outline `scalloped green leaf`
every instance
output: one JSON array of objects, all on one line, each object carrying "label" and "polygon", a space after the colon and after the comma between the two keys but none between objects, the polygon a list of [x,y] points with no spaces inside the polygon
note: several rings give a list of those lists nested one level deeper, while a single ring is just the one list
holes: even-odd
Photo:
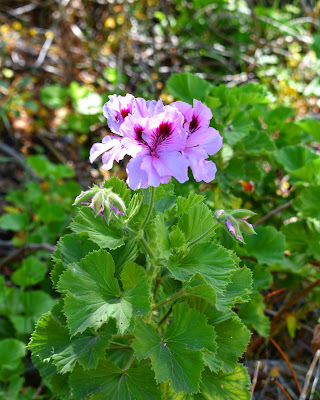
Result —
[{"label": "scalloped green leaf", "polygon": [[204,366],[201,350],[206,349],[214,353],[216,349],[214,328],[207,324],[205,316],[196,310],[191,309],[185,304],[180,303],[173,307],[173,322],[161,338],[152,326],[141,319],[137,320],[134,333],[135,338],[132,344],[136,355],[139,360],[149,358],[151,359],[152,368],[155,372],[157,382],[165,382],[170,380],[176,392],[183,391],[190,394],[198,392],[201,376],[201,372]]},{"label": "scalloped green leaf", "polygon": [[69,328],[72,335],[83,332],[87,328],[92,328],[97,329],[111,318],[115,318],[121,335],[128,330],[133,316],[138,315],[147,315],[150,309],[149,294],[149,288],[146,277],[142,277],[135,286],[131,289],[121,292],[118,280],[114,277],[115,269],[114,261],[109,253],[102,249],[101,250],[90,253],[82,260],[77,264],[72,264],[69,269],[62,274],[58,284],[58,289],[65,293],[64,304],[64,311],[67,318]]},{"label": "scalloped green leaf", "polygon": [[182,254],[173,255],[168,259],[167,267],[176,279],[183,281],[187,281],[194,275],[198,273],[202,275],[208,284],[212,286],[216,291],[221,293],[231,281],[232,272],[237,268],[236,263],[228,251],[218,244],[212,243],[200,243],[192,247],[186,255]]},{"label": "scalloped green leaf", "polygon": [[206,369],[202,375],[201,392],[204,399],[209,400],[251,400],[251,395],[249,391],[251,385],[248,373],[244,366],[239,365],[231,372],[226,373],[224,372],[214,373]]},{"label": "scalloped green leaf", "polygon": [[266,337],[268,336],[270,329],[270,321],[268,317],[264,313],[265,306],[262,294],[256,292],[252,298],[249,303],[243,304],[239,306],[239,310],[238,314],[241,319],[248,327],[249,329],[254,328],[261,336]]},{"label": "scalloped green leaf", "polygon": [[83,207],[78,211],[78,215],[74,219],[70,226],[74,232],[79,233],[84,233],[88,234],[89,238],[98,245],[103,248],[114,249],[123,245],[124,244],[123,237],[123,232],[115,227],[108,225],[106,221],[99,216],[95,217],[92,211],[89,207]]},{"label": "scalloped green leaf", "polygon": [[170,94],[179,99],[186,102],[192,104],[194,98],[201,101],[205,101],[212,87],[210,83],[203,79],[195,75],[188,73],[175,73],[177,74],[172,74],[167,82],[167,86]]},{"label": "scalloped green leaf", "polygon": [[114,400],[129,400],[136,399],[161,400],[161,394],[157,386],[154,378],[154,374],[148,366],[144,366],[136,368],[130,368],[123,372],[118,366],[107,360],[99,361],[98,367],[94,370],[86,371],[80,367],[76,367],[69,380],[72,392],[73,398],[78,399],[82,399],[91,394],[90,399],[95,400],[111,399]]},{"label": "scalloped green leaf", "polygon": [[252,291],[252,286],[253,282],[252,277],[252,273],[250,269],[246,267],[244,267],[235,271],[234,271],[230,282],[223,293],[218,295],[217,302],[217,308],[222,311],[227,310],[233,307],[237,303],[242,303],[250,301],[250,295]]},{"label": "scalloped green leaf", "polygon": [[128,208],[131,196],[131,192],[124,181],[115,176],[105,181],[103,185],[103,188],[112,188],[112,192],[118,194],[122,199]]},{"label": "scalloped green leaf", "polygon": [[248,236],[246,246],[246,252],[250,255],[256,257],[261,264],[271,265],[277,262],[281,262],[284,257],[284,253],[286,249],[285,236],[281,232],[277,231],[274,227],[270,226],[263,227],[259,226],[255,228],[257,234]]},{"label": "scalloped green leaf", "polygon": [[38,322],[28,347],[32,352],[34,358],[39,358],[40,361],[47,362],[52,361],[56,367],[58,372],[64,374],[72,371],[78,362],[84,369],[89,369],[96,368],[99,360],[105,358],[105,349],[108,347],[111,336],[111,331],[104,331],[95,333],[88,331],[78,335],[70,337],[68,329],[61,322],[56,316],[49,312],[41,317]]},{"label": "scalloped green leaf", "polygon": [[[205,204],[201,203],[193,206],[185,213],[178,219],[178,226],[184,234],[186,241],[192,242],[200,238],[210,229],[211,229],[218,225],[209,209]],[[211,235],[206,237],[205,239],[208,240],[208,238],[214,234],[214,229],[213,229]]]},{"label": "scalloped green leaf", "polygon": [[320,219],[320,209],[319,205],[320,195],[320,186],[307,186],[301,191],[300,196],[295,199],[293,203],[295,208],[302,213],[303,216],[307,217]]}]

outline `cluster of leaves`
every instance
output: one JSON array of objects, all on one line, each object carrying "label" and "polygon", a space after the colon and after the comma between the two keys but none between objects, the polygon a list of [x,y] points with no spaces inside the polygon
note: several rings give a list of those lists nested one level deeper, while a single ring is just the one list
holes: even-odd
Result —
[{"label": "cluster of leaves", "polygon": [[[260,291],[269,287],[273,281],[272,272],[277,284],[286,288],[303,288],[306,280],[313,282],[319,278],[318,266],[320,259],[319,247],[320,235],[320,217],[317,205],[320,193],[320,170],[319,143],[320,121],[310,118],[295,120],[292,108],[274,105],[274,99],[261,85],[251,84],[229,89],[225,85],[213,86],[208,82],[196,76],[186,73],[172,75],[167,84],[169,92],[178,99],[190,102],[194,97],[205,102],[213,112],[213,126],[219,130],[225,141],[219,158],[214,157],[214,161],[218,163],[218,173],[213,185],[203,187],[208,200],[218,208],[249,208],[257,213],[256,222],[272,210],[283,209],[281,214],[277,213],[264,223],[270,225],[256,227],[257,235],[248,238],[246,247],[239,246],[226,235],[224,245],[233,249],[246,263],[251,269],[254,277],[254,295],[249,302],[239,307],[239,314],[250,328],[254,328],[261,336],[269,335],[270,321],[264,314],[265,305]],[[184,193],[198,190],[196,182],[183,184],[179,192]],[[291,318],[291,327],[288,332],[292,335],[299,324],[297,320],[293,330]],[[314,290],[312,299],[319,305],[319,299]],[[300,318],[304,318],[307,314],[300,313]]]},{"label": "cluster of leaves", "polygon": [[74,232],[62,237],[53,256],[55,266],[51,275],[54,287],[61,293],[60,303],[40,318],[29,345],[34,363],[55,391],[68,398],[79,399],[89,395],[93,399],[103,398],[110,392],[115,399],[170,399],[175,397],[201,399],[207,398],[250,399],[248,389],[250,381],[245,368],[237,363],[250,338],[250,332],[232,309],[236,304],[248,302],[250,298],[252,274],[248,267],[240,267],[237,255],[219,244],[219,237],[216,233],[217,222],[201,195],[191,194],[187,198],[175,196],[172,183],[133,194],[119,178],[112,178],[103,184],[123,199],[127,207],[126,215],[112,219],[110,225],[99,216],[95,217],[90,208],[81,207],[70,226]]},{"label": "cluster of leaves", "polygon": [[[30,156],[27,160],[27,164],[37,176],[37,180],[27,182],[22,190],[11,190],[5,198],[11,205],[6,207],[6,212],[0,218],[0,229],[11,232],[10,253],[13,268],[9,268],[5,259],[0,263],[5,273],[0,278],[0,399],[16,400],[24,381],[23,375],[25,368],[26,345],[37,321],[41,315],[51,309],[57,301],[54,297],[49,283],[48,274],[50,267],[50,252],[57,239],[64,233],[70,221],[71,208],[74,198],[80,189],[79,185],[69,179],[74,177],[74,172],[70,167],[52,163],[40,156]],[[27,398],[35,393],[36,389],[30,389],[26,394]],[[23,252],[26,256],[21,263],[17,262]],[[30,361],[26,367],[32,368]]]}]

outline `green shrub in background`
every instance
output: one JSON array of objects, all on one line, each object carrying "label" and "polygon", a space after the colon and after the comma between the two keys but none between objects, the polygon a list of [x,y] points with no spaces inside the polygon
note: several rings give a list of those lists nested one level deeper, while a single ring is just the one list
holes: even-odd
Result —
[{"label": "green shrub in background", "polygon": [[[57,239],[65,232],[71,217],[71,208],[75,195],[79,192],[80,188],[78,184],[71,180],[74,176],[73,169],[64,165],[54,164],[41,156],[29,156],[26,163],[34,172],[38,180],[28,181],[21,190],[11,190],[6,197],[8,203],[7,212],[0,217],[0,229],[13,232],[13,237],[11,242],[7,244],[12,250],[8,256],[12,258],[10,270],[6,269],[7,279],[5,275],[0,277],[0,398],[6,400],[13,400],[17,399],[25,380],[23,376],[26,368],[27,374],[34,375],[32,363],[25,361],[26,351],[25,345],[40,315],[52,308],[58,302],[49,286],[48,274],[51,268],[50,255]],[[30,387],[23,398],[30,398],[37,390]],[[11,261],[4,259],[0,261],[2,268]],[[25,256],[21,263],[17,262],[21,255]]]}]

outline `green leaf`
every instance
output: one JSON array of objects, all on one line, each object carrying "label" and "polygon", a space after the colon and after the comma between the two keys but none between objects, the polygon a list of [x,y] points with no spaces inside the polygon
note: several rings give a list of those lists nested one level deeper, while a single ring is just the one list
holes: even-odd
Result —
[{"label": "green leaf", "polygon": [[165,224],[164,214],[162,213],[158,213],[154,221],[155,225],[156,233],[156,238],[157,246],[160,252],[162,257],[166,258],[170,255],[171,249],[171,243],[170,241],[168,229]]},{"label": "green leaf", "polygon": [[206,283],[206,282],[202,275],[198,274],[195,274],[185,286],[184,289],[186,294],[192,296],[204,299],[210,303],[212,305],[216,305],[217,297],[216,292],[212,286]]},{"label": "green leaf", "polygon": [[207,325],[205,316],[183,304],[178,304],[173,307],[173,321],[161,339],[158,334],[152,326],[140,319],[137,320],[135,330],[135,338],[132,344],[136,355],[139,360],[149,358],[151,358],[152,368],[155,372],[157,382],[165,382],[170,380],[176,392],[183,390],[187,393],[193,393],[198,392],[201,375],[204,365],[201,353],[201,349],[206,349],[212,352],[216,350],[214,329]]},{"label": "green leaf", "polygon": [[304,131],[312,135],[315,139],[315,140],[320,141],[320,121],[314,118],[305,118],[296,122],[296,125],[300,126]]},{"label": "green leaf", "polygon": [[302,213],[303,216],[307,217],[320,219],[320,210],[319,206],[320,192],[320,186],[310,186],[303,188],[299,197],[296,198],[293,203],[295,208]]},{"label": "green leaf", "polygon": [[320,34],[316,33],[314,36],[314,41],[311,45],[310,48],[315,52],[318,59],[320,59]]},{"label": "green leaf", "polygon": [[231,281],[227,286],[225,290],[222,295],[220,294],[217,299],[217,308],[222,311],[227,310],[233,307],[237,303],[242,303],[246,302],[250,300],[250,295],[252,291],[252,274],[251,270],[246,267],[244,267],[235,271],[232,276]]},{"label": "green leaf", "polygon": [[136,258],[138,253],[138,249],[137,242],[131,240],[127,242],[126,241],[125,245],[116,249],[112,250],[111,249],[109,253],[112,255],[113,260],[115,264],[115,273],[116,277],[119,277],[124,266],[127,262],[134,261]]},{"label": "green leaf", "polygon": [[226,373],[222,372],[216,373],[210,372],[207,368],[204,372],[202,378],[201,393],[206,400],[251,400],[251,395],[249,391],[250,385],[250,379],[247,371],[244,366],[238,365],[234,371]]},{"label": "green leaf", "polygon": [[13,283],[22,287],[32,286],[40,282],[44,279],[47,269],[46,265],[41,262],[38,258],[33,256],[29,256],[23,260],[22,265],[20,268],[13,272],[11,279]]},{"label": "green leaf", "polygon": [[258,290],[257,291],[269,288],[273,280],[273,277],[269,270],[263,266],[258,264],[256,264],[253,269],[253,284],[254,290]]},{"label": "green leaf", "polygon": [[74,232],[79,233],[87,233],[90,239],[101,247],[104,248],[114,249],[125,244],[122,238],[123,234],[122,231],[112,226],[108,225],[106,221],[99,216],[95,217],[92,211],[89,207],[84,207],[78,210],[78,214],[70,225]]},{"label": "green leaf", "polygon": [[9,318],[16,330],[20,334],[30,334],[33,330],[36,323],[38,319],[42,314],[47,312],[56,304],[57,300],[53,299],[49,294],[44,292],[40,290],[30,290],[24,291],[17,292],[19,299],[19,309],[16,313],[10,312]]},{"label": "green leaf", "polygon": [[270,321],[268,317],[264,313],[265,306],[264,302],[263,297],[260,293],[255,293],[250,302],[246,304],[239,306],[239,310],[238,314],[242,321],[247,325],[249,329],[254,328],[261,336],[266,337],[269,335],[270,327]]},{"label": "green leaf", "polygon": [[319,246],[320,238],[320,233],[319,226],[315,224],[310,221],[298,221],[283,226],[281,230],[285,235],[288,248],[291,252],[298,252],[302,254],[306,254],[314,257],[320,260],[320,250]]},{"label": "green leaf", "polygon": [[220,361],[221,365],[222,371],[227,372],[231,372],[237,365],[238,360],[243,354],[249,342],[251,334],[245,325],[241,321],[237,315],[233,313],[215,312],[214,309],[209,317],[208,322],[213,325],[216,332],[217,351],[215,358]]},{"label": "green leaf", "polygon": [[276,150],[276,148],[273,141],[272,141],[267,133],[263,131],[257,130],[244,138],[242,142],[245,148],[247,153],[263,154],[267,154]]},{"label": "green leaf", "polygon": [[8,338],[10,339],[5,339],[0,341],[0,370],[3,368],[9,369],[13,369],[17,366],[20,359],[26,356],[26,347],[25,343],[13,338]]},{"label": "green leaf", "polygon": [[133,262],[128,262],[124,267],[121,274],[121,280],[123,287],[124,290],[129,290],[133,288],[133,287],[137,285],[141,278],[146,277],[146,275],[145,271],[142,267],[137,264]]},{"label": "green leaf", "polygon": [[228,144],[232,146],[239,142],[239,141],[243,139],[249,134],[251,127],[251,123],[250,121],[245,114],[241,112],[236,116],[232,122],[232,124],[227,127],[225,131],[223,136],[227,139]]},{"label": "green leaf", "polygon": [[137,193],[131,198],[126,214],[126,222],[129,222],[138,212],[142,204],[143,198],[143,196]]},{"label": "green leaf", "polygon": [[74,233],[72,234],[68,234],[60,238],[57,244],[57,250],[53,253],[52,257],[54,261],[61,260],[64,265],[66,266],[71,263],[77,262],[84,258],[88,253],[99,249],[98,245],[90,240],[86,236]]},{"label": "green leaf", "polygon": [[228,251],[218,244],[210,243],[204,243],[192,246],[187,255],[174,255],[169,258],[167,266],[175,278],[184,281],[190,280],[194,274],[198,273],[202,275],[208,284],[212,286],[218,293],[222,292],[230,281],[232,273],[236,268],[236,264]]},{"label": "green leaf", "polygon": [[24,212],[16,212],[12,213],[7,213],[1,216],[0,219],[0,229],[12,231],[16,231],[17,232],[26,228],[26,227],[29,222],[29,217],[28,213]]},{"label": "green leaf", "polygon": [[201,195],[195,194],[191,194],[186,198],[178,196],[176,200],[177,206],[177,215],[181,215],[189,211],[193,206],[203,202],[205,198]]},{"label": "green leaf", "polygon": [[90,399],[102,400],[109,398],[113,400],[127,400],[138,399],[161,400],[161,394],[155,382],[153,373],[149,367],[145,366],[137,368],[130,368],[123,372],[118,366],[109,361],[105,360],[99,362],[98,366],[95,370],[85,371],[81,367],[76,367],[69,380],[73,395],[75,399],[81,399],[86,398],[89,394],[93,394]]},{"label": "green leaf", "polygon": [[300,179],[303,181],[312,183],[319,184],[320,180],[320,157],[309,162],[304,166],[291,172],[291,175]]},{"label": "green leaf", "polygon": [[40,92],[40,97],[43,104],[49,107],[54,108],[59,108],[64,106],[66,102],[68,93],[68,88],[57,85],[48,85],[50,86],[43,87]]},{"label": "green leaf", "polygon": [[56,367],[58,372],[64,374],[72,371],[77,362],[85,369],[91,369],[96,368],[99,360],[105,358],[105,350],[108,346],[111,336],[111,332],[107,332],[92,333],[88,331],[70,338],[68,329],[61,322],[58,318],[51,313],[46,313],[39,320],[28,347],[33,352],[33,357],[38,358],[43,362],[53,361]]},{"label": "green leaf", "polygon": [[259,226],[255,228],[257,234],[248,236],[246,250],[248,254],[257,258],[260,264],[264,264],[271,265],[277,262],[281,262],[284,256],[284,252],[286,249],[285,237],[282,233],[278,231],[272,226],[262,227]]},{"label": "green leaf", "polygon": [[147,315],[150,309],[149,296],[149,288],[146,278],[142,277],[134,287],[121,293],[118,281],[114,276],[115,270],[115,266],[111,255],[102,249],[91,253],[78,263],[73,265],[62,274],[58,284],[58,289],[66,294],[64,301],[64,311],[67,318],[69,328],[72,335],[82,332],[86,329],[91,327],[97,329],[111,318],[115,318],[121,335],[128,330],[131,320],[134,315]]},{"label": "green leaf", "polygon": [[318,158],[317,154],[306,147],[296,145],[294,146],[288,146],[283,148],[275,154],[276,159],[282,164],[287,172],[293,171],[303,167],[311,161]]},{"label": "green leaf", "polygon": [[175,97],[179,99],[188,103],[192,104],[194,98],[201,101],[205,101],[212,87],[210,83],[199,77],[195,75],[188,73],[178,73],[176,74],[172,74],[167,82],[167,86],[170,94]]},{"label": "green leaf", "polygon": [[[185,236],[186,241],[191,242],[198,239],[217,224],[212,214],[212,213],[206,205],[202,203],[203,204],[197,204],[191,207],[189,211],[181,216],[178,221],[178,226]],[[205,238],[208,239],[209,235]],[[212,230],[212,235],[214,232]]]}]

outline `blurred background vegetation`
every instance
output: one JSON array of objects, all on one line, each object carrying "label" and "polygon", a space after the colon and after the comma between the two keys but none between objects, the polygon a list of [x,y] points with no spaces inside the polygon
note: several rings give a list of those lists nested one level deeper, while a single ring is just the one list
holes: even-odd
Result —
[{"label": "blurred background vegetation", "polygon": [[[88,157],[90,146],[109,132],[101,109],[110,94],[129,93],[151,99],[162,98],[166,104],[178,98],[189,102],[194,97],[207,102],[214,115],[214,124],[224,136],[226,146],[216,160],[219,172],[216,181],[209,185],[189,182],[180,189],[183,195],[195,190],[205,193],[211,207],[247,207],[257,212],[256,222],[275,209],[282,209],[267,218],[269,227],[261,229],[261,241],[248,243],[248,249],[238,246],[236,252],[251,268],[255,277],[254,298],[238,313],[254,331],[244,362],[252,376],[259,359],[263,366],[254,394],[256,399],[285,398],[282,389],[273,383],[274,379],[288,391],[293,399],[298,399],[294,380],[280,352],[266,339],[270,333],[293,363],[301,386],[314,353],[320,346],[317,310],[319,303],[320,231],[319,224],[320,174],[319,153],[320,127],[320,2],[315,0],[261,0],[159,0],[120,1],[104,0],[1,0],[0,5],[0,282],[0,399],[56,399],[54,381],[49,385],[42,381],[25,348],[38,317],[58,301],[50,283],[51,255],[58,238],[66,232],[73,212],[72,203],[81,190],[114,174],[125,180],[125,162],[107,172],[89,164]],[[277,257],[271,258],[256,249],[266,243],[273,248],[280,244]]]}]

